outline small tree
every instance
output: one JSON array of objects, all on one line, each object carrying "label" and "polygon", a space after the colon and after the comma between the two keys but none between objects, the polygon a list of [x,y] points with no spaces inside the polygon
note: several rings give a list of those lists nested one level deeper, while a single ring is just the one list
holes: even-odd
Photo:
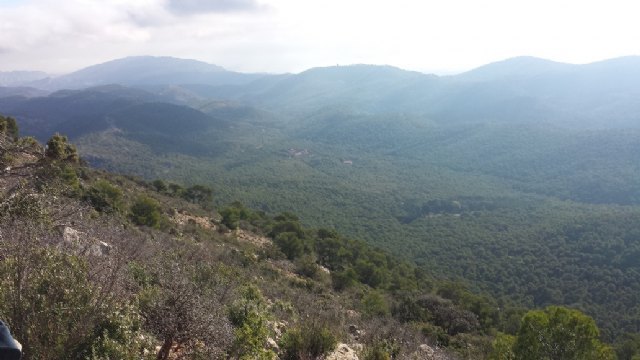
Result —
[{"label": "small tree", "polygon": [[148,328],[155,334],[162,343],[155,359],[162,360],[168,359],[174,346],[185,348],[206,358],[220,358],[232,340],[232,328],[220,302],[216,300],[215,291],[193,281],[193,269],[177,263],[167,265],[161,264],[154,275],[158,283],[144,289],[141,296],[141,303],[142,315]]},{"label": "small tree", "polygon": [[289,260],[293,260],[300,256],[304,253],[304,245],[303,240],[299,238],[297,234],[293,232],[284,232],[279,234],[275,237],[274,241],[281,251],[286,255]]}]

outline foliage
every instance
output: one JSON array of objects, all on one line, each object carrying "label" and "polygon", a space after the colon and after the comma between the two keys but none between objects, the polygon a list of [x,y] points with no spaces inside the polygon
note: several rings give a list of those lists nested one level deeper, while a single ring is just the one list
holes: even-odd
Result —
[{"label": "foliage", "polygon": [[634,360],[640,357],[640,334],[636,334],[628,333],[623,336],[621,340],[616,345],[615,349],[618,359],[619,360]]},{"label": "foliage", "polygon": [[280,358],[284,360],[316,359],[332,351],[337,346],[337,339],[330,329],[312,322],[296,328],[289,329],[283,336],[279,344],[282,353]]},{"label": "foliage", "polygon": [[513,353],[517,359],[536,359],[565,360],[614,359],[615,355],[612,349],[602,344],[599,340],[599,331],[593,319],[576,310],[554,306],[541,310],[532,310],[525,315],[513,347]]},{"label": "foliage", "polygon": [[493,343],[493,348],[492,352],[489,356],[488,360],[516,360],[516,358],[513,349],[516,339],[516,337],[514,336],[502,333],[498,333]]},{"label": "foliage", "polygon": [[160,227],[162,215],[160,206],[156,200],[146,196],[139,196],[131,206],[130,211],[131,212],[130,216],[132,221],[136,224],[156,228]]},{"label": "foliage", "polygon": [[[144,358],[152,359],[150,348],[151,349],[155,346],[150,338],[142,332],[140,315],[135,305],[116,305],[101,321],[97,323],[87,341],[79,346],[78,357],[86,358],[92,360],[104,360],[113,359],[134,360]],[[149,356],[144,356],[145,352],[149,353]]]},{"label": "foliage", "polygon": [[394,341],[390,340],[381,340],[376,342],[371,346],[367,347],[364,351],[363,356],[363,360],[389,360],[393,359],[397,357],[400,351],[398,345]]},{"label": "foliage", "polygon": [[[129,359],[138,359],[144,348],[149,345],[139,340],[140,333],[136,309],[124,304],[105,302],[100,293],[90,282],[85,262],[78,257],[61,253],[53,249],[38,247],[32,236],[42,235],[41,230],[24,228],[20,239],[23,243],[4,244],[3,249],[4,257],[0,264],[0,316],[10,324],[14,335],[24,345],[24,359],[50,359],[91,357],[98,359],[114,358]],[[12,227],[5,227],[6,231]]]},{"label": "foliage", "polygon": [[157,179],[152,182],[151,181],[151,185],[155,190],[156,191],[160,193],[164,193],[168,191],[168,187],[164,180],[158,179]]},{"label": "foliage", "polygon": [[375,317],[379,317],[386,316],[390,314],[389,306],[386,299],[380,292],[376,291],[368,291],[363,297],[361,301],[361,305],[362,313],[366,316]]},{"label": "foliage", "polygon": [[54,160],[72,162],[78,162],[79,158],[78,153],[76,148],[74,144],[69,143],[67,137],[56,133],[48,140],[46,145],[45,156],[50,159]]},{"label": "foliage", "polygon": [[287,257],[289,260],[293,260],[299,257],[304,253],[304,244],[302,239],[298,237],[297,233],[293,232],[281,232],[274,238],[274,242],[279,248]]},{"label": "foliage", "polygon": [[19,138],[19,132],[17,123],[15,119],[11,117],[5,117],[0,114],[0,136],[6,136],[16,142]]},{"label": "foliage", "polygon": [[230,229],[237,229],[239,226],[239,222],[243,220],[248,220],[250,217],[250,213],[241,203],[235,203],[228,207],[227,207],[220,211],[220,215],[222,216],[222,223]]},{"label": "foliage", "polygon": [[193,350],[197,349],[199,354],[211,357],[221,356],[230,344],[232,335],[232,328],[220,303],[216,301],[217,289],[202,285],[193,280],[195,270],[191,264],[178,264],[169,256],[159,268],[151,269],[153,278],[157,280],[150,284],[144,284],[141,294],[141,312],[147,328],[163,342],[157,354],[158,359],[168,360],[173,346],[186,347]]},{"label": "foliage", "polygon": [[95,209],[101,212],[120,212],[123,206],[123,195],[121,190],[106,180],[98,180],[85,192],[84,197]]},{"label": "foliage", "polygon": [[213,199],[213,193],[212,189],[206,186],[200,185],[194,185],[185,189],[181,196],[188,201],[195,203],[200,204],[206,207],[209,206]]},{"label": "foliage", "polygon": [[266,307],[265,301],[259,289],[254,286],[246,286],[241,293],[241,298],[236,301],[229,309],[229,318],[235,329],[235,339],[232,348],[232,352],[240,359],[271,359],[275,358],[275,354],[270,350],[265,349],[265,345],[269,334],[267,326],[268,314]]}]

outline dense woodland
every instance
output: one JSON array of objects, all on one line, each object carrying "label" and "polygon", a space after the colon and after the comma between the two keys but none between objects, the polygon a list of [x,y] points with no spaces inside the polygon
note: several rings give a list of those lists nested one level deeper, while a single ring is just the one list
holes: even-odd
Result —
[{"label": "dense woodland", "polygon": [[[55,134],[44,148],[33,138],[19,137],[15,119],[0,117],[2,173],[0,270],[2,274],[0,314],[24,346],[24,359],[80,358],[84,359],[203,358],[273,359],[277,354],[284,359],[313,359],[333,351],[339,341],[359,344],[358,353],[364,359],[415,358],[419,359],[540,358],[560,348],[565,359],[614,359],[616,352],[599,341],[599,330],[592,319],[578,311],[549,306],[544,312],[530,312],[518,307],[500,308],[492,297],[475,294],[460,284],[445,281],[364,242],[343,237],[334,230],[306,228],[291,212],[270,216],[235,202],[217,212],[211,209],[212,189],[201,185],[185,186],[160,180],[150,182],[111,174],[81,166],[78,152],[65,136]],[[571,341],[548,324],[565,322],[582,328]],[[550,338],[546,341],[557,344],[553,350],[538,345],[539,332],[526,333],[536,326]],[[635,337],[619,345],[619,351],[637,352]],[[421,353],[420,343],[430,343],[429,353]]]}]

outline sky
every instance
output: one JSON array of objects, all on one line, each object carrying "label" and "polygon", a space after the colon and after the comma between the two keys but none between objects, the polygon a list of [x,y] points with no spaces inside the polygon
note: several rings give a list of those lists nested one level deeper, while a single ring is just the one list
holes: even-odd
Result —
[{"label": "sky", "polygon": [[0,71],[37,70],[60,74],[121,57],[137,55],[171,56],[201,60],[236,71],[277,73],[302,71],[312,67],[361,63],[393,65],[404,69],[444,74],[464,71],[491,62],[524,55],[572,63],[587,63],[614,57],[640,54],[640,21],[636,21],[640,6],[634,0],[437,0],[108,0],[0,0]]}]

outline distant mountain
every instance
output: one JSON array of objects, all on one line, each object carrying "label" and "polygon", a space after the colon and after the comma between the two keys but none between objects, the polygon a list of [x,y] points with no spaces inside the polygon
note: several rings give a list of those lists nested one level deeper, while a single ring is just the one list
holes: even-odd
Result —
[{"label": "distant mountain", "polygon": [[0,86],[22,86],[30,82],[38,80],[46,79],[49,75],[43,72],[37,71],[12,71],[8,72],[0,72]]},{"label": "distant mountain", "polygon": [[387,66],[359,65],[339,67],[316,68],[267,83],[258,81],[216,93],[218,98],[242,101],[272,110],[296,113],[311,113],[327,107],[337,107],[370,114],[401,113],[421,114],[440,122],[472,123],[487,122],[530,123],[547,123],[560,126],[606,128],[640,127],[640,103],[636,100],[640,94],[640,57],[630,57],[583,65],[570,65],[529,57],[521,57],[490,64],[460,75],[441,77],[402,70]]},{"label": "distant mountain", "polygon": [[109,84],[134,85],[201,84],[213,85],[236,84],[243,84],[265,76],[264,74],[247,74],[228,71],[218,66],[194,60],[166,57],[138,56],[119,59],[96,65],[91,66],[69,74],[54,78],[33,82],[31,86],[47,89],[77,89]]},{"label": "distant mountain", "polygon": [[578,65],[566,64],[529,56],[522,56],[488,64],[458,75],[452,77],[458,80],[471,81],[491,81],[512,79],[524,79],[542,75],[563,73],[573,70],[579,67]]},{"label": "distant mountain", "polygon": [[288,74],[266,77],[243,85],[208,88],[206,93],[219,99],[245,102],[254,106],[266,108],[272,111],[302,113],[332,106],[341,106],[371,112],[384,112],[390,107],[403,107],[402,102],[396,103],[397,95],[416,87],[431,87],[437,85],[438,76],[403,70],[390,66],[368,65],[340,66],[313,68],[298,74]]},{"label": "distant mountain", "polygon": [[640,103],[636,101],[640,93],[640,57],[618,58],[585,65],[572,65],[531,57],[518,57],[486,65],[459,75],[442,77],[404,70],[389,66],[367,65],[336,66],[310,69],[298,74],[267,75],[263,74],[245,74],[227,71],[218,66],[198,61],[165,57],[140,56],[120,59],[89,67],[61,77],[32,82],[32,86],[43,89],[77,89],[109,84],[116,84],[143,89],[158,96],[160,100],[198,108],[214,100],[228,101],[287,115],[311,114],[324,108],[339,107],[346,110],[368,114],[403,113],[426,116],[435,121],[450,123],[504,122],[509,123],[546,123],[562,126],[600,128],[640,127]]},{"label": "distant mountain", "polygon": [[44,141],[55,132],[61,132],[73,138],[110,129],[116,129],[125,137],[143,136],[149,143],[160,144],[159,138],[167,139],[172,138],[176,139],[185,134],[201,133],[213,128],[224,128],[225,123],[190,107],[163,102],[163,97],[141,90],[123,87],[118,85],[111,85],[79,90],[61,90],[44,97],[29,98],[16,96],[7,98],[0,98],[0,108],[4,114],[16,117],[20,121],[23,134],[34,136]]}]

